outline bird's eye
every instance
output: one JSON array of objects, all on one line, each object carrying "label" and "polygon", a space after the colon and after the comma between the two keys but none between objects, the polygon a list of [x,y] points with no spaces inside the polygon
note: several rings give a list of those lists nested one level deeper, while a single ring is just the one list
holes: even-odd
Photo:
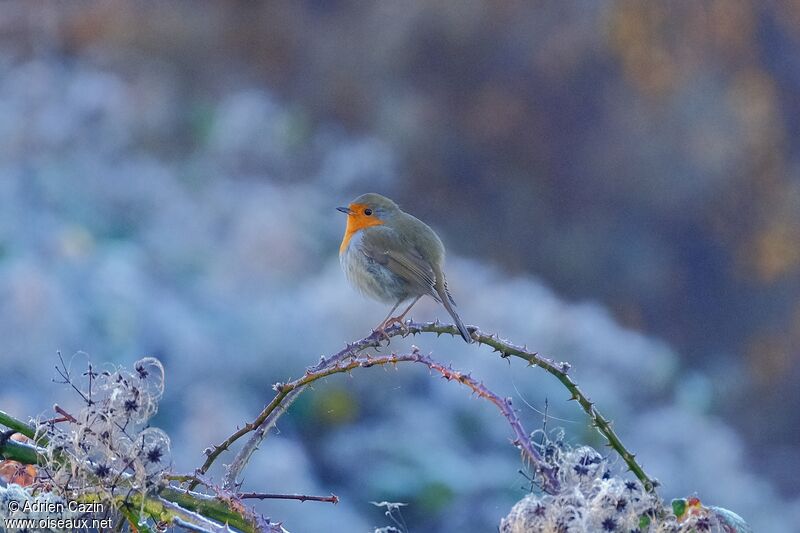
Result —
[{"label": "bird's eye", "polygon": [[371,216],[373,212],[372,209],[368,208],[367,207],[364,211],[364,214],[367,216]]}]

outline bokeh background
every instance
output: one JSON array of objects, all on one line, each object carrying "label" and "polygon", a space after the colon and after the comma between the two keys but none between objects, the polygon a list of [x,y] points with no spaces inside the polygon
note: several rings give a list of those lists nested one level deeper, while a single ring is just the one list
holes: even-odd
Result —
[{"label": "bokeh background", "polygon": [[[606,413],[668,497],[698,494],[704,502],[732,508],[762,532],[800,531],[800,5],[792,1],[624,2],[319,2],[3,2],[0,18],[0,409],[22,416],[44,413],[69,393],[51,382],[57,352],[130,366],[142,354],[161,357],[167,371],[167,391],[155,423],[172,434],[175,469],[188,471],[201,464],[203,450],[255,415],[271,395],[271,383],[301,374],[305,366],[368,332],[387,309],[363,299],[347,286],[336,256],[344,221],[333,208],[371,189],[387,194],[438,230],[447,244],[450,283],[464,319],[574,365],[574,377]],[[391,522],[368,501],[402,501],[409,531],[491,531],[526,490],[504,421],[488,406],[414,367],[330,379],[298,402],[253,459],[244,482],[253,490],[339,494],[340,505],[267,502],[261,510],[293,531],[364,532]],[[414,343],[513,397],[529,429],[541,428],[544,403],[572,443],[602,444],[551,377],[454,340],[421,337]],[[412,314],[419,319],[446,318],[428,301]]]}]

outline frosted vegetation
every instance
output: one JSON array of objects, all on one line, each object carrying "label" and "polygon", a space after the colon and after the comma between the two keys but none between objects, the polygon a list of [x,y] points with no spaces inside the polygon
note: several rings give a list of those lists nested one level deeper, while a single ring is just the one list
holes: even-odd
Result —
[{"label": "frosted vegetation", "polygon": [[[143,354],[157,357],[166,370],[167,388],[152,424],[169,433],[172,469],[189,473],[202,462],[204,447],[219,442],[259,411],[272,395],[271,383],[300,374],[318,358],[367,333],[385,310],[356,296],[343,280],[336,254],[343,221],[333,208],[365,189],[401,187],[390,151],[376,139],[351,137],[333,126],[309,130],[300,112],[275,100],[269,93],[244,86],[228,88],[215,102],[192,101],[146,71],[127,79],[82,62],[42,58],[21,63],[0,56],[0,304],[3,372],[0,376],[0,410],[51,418],[58,387],[51,383],[58,350],[70,355],[84,349],[92,360],[130,368]],[[339,505],[268,501],[258,507],[293,531],[369,531],[389,521],[370,501],[406,502],[401,511],[410,531],[491,531],[503,519],[503,531],[516,533],[532,507],[552,504],[529,495],[502,416],[456,387],[441,385],[417,369],[402,367],[323,380],[292,407],[249,464],[242,489],[340,495]],[[703,502],[735,510],[758,531],[784,531],[800,522],[800,502],[786,500],[757,472],[747,470],[739,436],[705,409],[708,377],[678,366],[676,356],[666,344],[619,327],[604,309],[590,302],[566,303],[533,278],[507,277],[480,260],[448,257],[449,280],[464,321],[523,343],[541,353],[573,364],[575,380],[615,423],[615,429],[650,474],[660,480],[665,498],[699,495]],[[413,342],[439,359],[479,375],[494,392],[512,398],[528,428],[541,427],[546,398],[549,427],[563,426],[567,443],[605,449],[583,414],[551,376],[449,338],[418,337]],[[188,120],[197,137],[190,148],[162,151],[160,142]],[[620,495],[625,481],[601,481],[601,486],[575,494],[586,501]],[[433,320],[439,310],[421,303],[413,317]],[[599,464],[620,467],[614,454],[598,456]],[[391,349],[408,352],[411,341],[394,339]],[[166,435],[152,431],[153,438],[166,447]],[[143,463],[142,480],[151,473]]]}]

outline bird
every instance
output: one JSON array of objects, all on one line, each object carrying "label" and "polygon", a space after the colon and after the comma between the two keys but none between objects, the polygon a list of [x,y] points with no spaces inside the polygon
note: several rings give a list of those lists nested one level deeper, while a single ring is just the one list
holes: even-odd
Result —
[{"label": "bird", "polygon": [[[452,318],[462,338],[469,344],[474,341],[455,310],[455,302],[450,294],[443,269],[445,258],[445,248],[440,238],[427,224],[405,212],[391,199],[376,193],[366,193],[357,197],[346,207],[336,207],[337,210],[347,215],[346,227],[339,251],[340,263],[350,284],[367,296],[393,306],[386,318],[377,326],[376,331],[383,331],[394,323],[403,324],[403,319],[420,298],[427,295],[443,305]],[[404,302],[411,300],[410,305],[399,315],[392,318],[392,313]]]}]

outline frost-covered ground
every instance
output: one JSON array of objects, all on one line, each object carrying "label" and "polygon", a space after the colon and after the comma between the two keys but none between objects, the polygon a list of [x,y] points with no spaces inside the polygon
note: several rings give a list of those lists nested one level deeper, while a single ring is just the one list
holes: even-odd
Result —
[{"label": "frost-covered ground", "polygon": [[[367,189],[390,193],[402,184],[389,149],[377,139],[351,137],[334,126],[310,129],[299,111],[252,86],[231,87],[214,100],[195,101],[174,90],[166,79],[143,72],[124,77],[78,60],[43,59],[20,61],[0,57],[0,394],[0,409],[22,416],[47,412],[55,401],[65,404],[70,393],[51,382],[57,353],[87,352],[94,361],[130,365],[143,354],[160,357],[167,371],[166,393],[156,423],[172,434],[175,469],[188,472],[201,463],[203,450],[255,415],[271,395],[271,383],[302,374],[304,367],[368,332],[387,310],[362,298],[347,286],[335,256],[344,221],[334,208]],[[263,510],[293,531],[367,531],[388,521],[369,501],[402,500],[411,531],[492,531],[525,492],[505,421],[489,406],[417,368],[401,366],[396,370],[372,369],[328,380],[298,402],[257,454],[246,472],[245,487],[276,492],[337,493],[342,499],[339,505],[271,501]],[[739,436],[707,411],[709,377],[679,366],[675,353],[664,343],[618,327],[604,309],[592,303],[567,303],[534,278],[510,278],[475,259],[449,257],[449,281],[463,319],[573,365],[575,380],[614,422],[617,431],[670,497],[697,493],[704,502],[736,510],[759,531],[790,531],[800,523],[800,502],[781,499],[769,482],[748,468]],[[529,429],[540,428],[545,399],[549,400],[550,427],[563,426],[574,443],[601,444],[580,412],[548,375],[451,338],[414,338],[422,350],[484,379],[494,391],[513,397]],[[412,313],[418,319],[446,318],[432,302],[424,302]],[[171,148],[169,137],[182,127],[195,132],[187,147]],[[393,342],[399,351],[410,343]]]}]

